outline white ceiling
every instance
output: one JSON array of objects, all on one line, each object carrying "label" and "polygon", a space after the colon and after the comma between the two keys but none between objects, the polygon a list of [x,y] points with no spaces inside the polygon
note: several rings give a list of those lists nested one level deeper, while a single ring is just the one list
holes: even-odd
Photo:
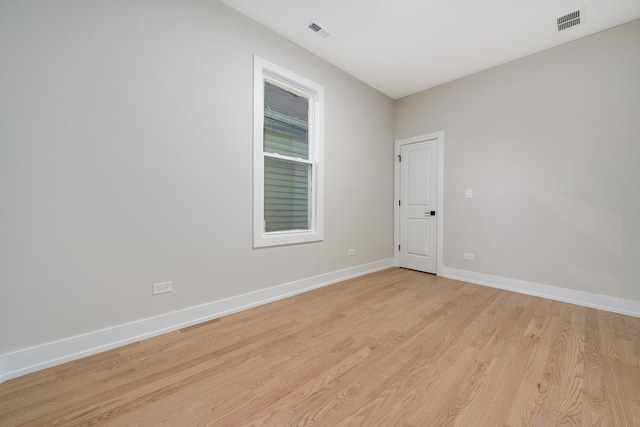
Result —
[{"label": "white ceiling", "polygon": [[[588,35],[640,18],[640,0],[287,0],[220,0],[230,6],[375,88],[395,99]],[[561,32],[557,31],[556,18],[579,9],[584,10],[584,23]],[[326,40],[306,27],[313,20],[331,33]]]}]

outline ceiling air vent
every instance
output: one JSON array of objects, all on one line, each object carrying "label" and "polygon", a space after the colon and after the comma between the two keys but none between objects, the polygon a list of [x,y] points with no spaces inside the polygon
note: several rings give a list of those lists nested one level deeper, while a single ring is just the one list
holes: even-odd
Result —
[{"label": "ceiling air vent", "polygon": [[312,21],[312,22],[307,25],[308,28],[319,35],[324,38],[327,38],[330,34],[328,31],[321,26],[315,22]]},{"label": "ceiling air vent", "polygon": [[584,20],[584,13],[581,9],[576,11],[572,12],[561,17],[557,18],[557,23],[558,31],[562,31],[571,27],[581,24]]}]

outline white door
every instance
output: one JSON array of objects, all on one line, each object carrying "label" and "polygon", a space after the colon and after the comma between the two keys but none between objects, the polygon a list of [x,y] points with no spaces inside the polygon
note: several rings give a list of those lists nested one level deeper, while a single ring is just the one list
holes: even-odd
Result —
[{"label": "white door", "polygon": [[437,191],[438,139],[401,145],[398,159],[400,171],[399,178],[399,243],[399,266],[435,274],[437,270],[437,223],[438,217],[437,200]]}]

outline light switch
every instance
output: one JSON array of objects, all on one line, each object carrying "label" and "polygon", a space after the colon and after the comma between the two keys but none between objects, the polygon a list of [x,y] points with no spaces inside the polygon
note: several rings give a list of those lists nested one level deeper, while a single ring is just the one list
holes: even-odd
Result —
[{"label": "light switch", "polygon": [[471,189],[466,189],[466,198],[469,199],[473,198],[473,190]]}]

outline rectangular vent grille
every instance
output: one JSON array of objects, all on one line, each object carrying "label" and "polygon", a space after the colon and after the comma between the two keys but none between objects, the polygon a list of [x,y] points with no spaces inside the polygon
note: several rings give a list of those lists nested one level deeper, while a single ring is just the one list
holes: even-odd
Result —
[{"label": "rectangular vent grille", "polygon": [[558,31],[562,31],[569,28],[581,24],[581,12],[582,11],[578,10],[563,16],[557,19]]},{"label": "rectangular vent grille", "polygon": [[312,22],[307,25],[308,28],[319,35],[324,38],[327,38],[330,34],[328,31],[321,26],[315,22],[312,21]]}]

